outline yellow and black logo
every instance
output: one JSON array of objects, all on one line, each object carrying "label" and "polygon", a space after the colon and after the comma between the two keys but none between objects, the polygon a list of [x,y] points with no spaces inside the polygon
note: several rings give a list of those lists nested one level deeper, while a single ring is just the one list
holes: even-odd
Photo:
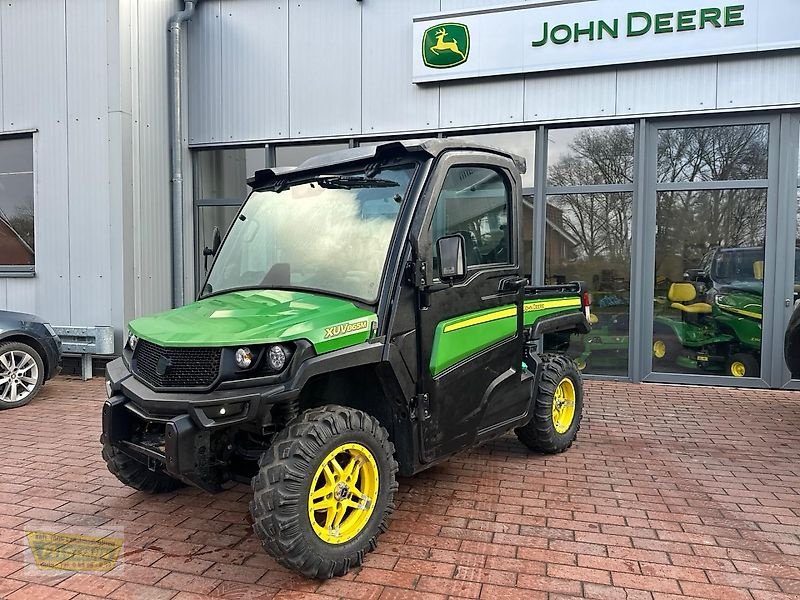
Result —
[{"label": "yellow and black logo", "polygon": [[359,321],[348,323],[340,324],[325,328],[324,333],[324,338],[327,339],[342,336],[366,330],[369,328],[369,319],[364,319]]}]

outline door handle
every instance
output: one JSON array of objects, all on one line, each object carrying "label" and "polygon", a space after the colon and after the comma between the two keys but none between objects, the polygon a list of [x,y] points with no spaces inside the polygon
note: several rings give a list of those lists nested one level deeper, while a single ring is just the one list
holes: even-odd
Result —
[{"label": "door handle", "polygon": [[501,294],[507,294],[519,292],[528,282],[527,278],[517,277],[510,277],[501,280],[499,284],[498,293]]}]

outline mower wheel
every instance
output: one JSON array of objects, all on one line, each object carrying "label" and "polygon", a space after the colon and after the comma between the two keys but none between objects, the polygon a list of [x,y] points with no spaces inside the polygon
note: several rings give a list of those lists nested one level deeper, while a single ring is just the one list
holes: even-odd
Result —
[{"label": "mower wheel", "polygon": [[653,337],[652,353],[654,366],[673,365],[679,356],[683,348],[678,339],[672,332],[660,332],[656,331]]},{"label": "mower wheel", "polygon": [[515,430],[518,439],[529,448],[535,451],[550,454],[563,452],[572,445],[580,428],[583,404],[583,391],[581,375],[575,363],[567,357],[559,355],[544,355],[541,376],[534,402],[533,417],[529,423]]},{"label": "mower wheel", "polygon": [[727,375],[739,378],[760,377],[760,362],[755,356],[743,353],[739,353],[732,356],[727,362],[726,371]]},{"label": "mower wheel", "polygon": [[398,467],[388,433],[377,420],[361,411],[340,406],[331,405],[304,412],[291,422],[277,435],[270,448],[259,460],[259,472],[252,480],[254,497],[250,507],[254,530],[266,551],[282,565],[312,578],[325,579],[345,575],[350,569],[361,565],[366,554],[376,548],[378,536],[387,529],[387,519],[394,509],[394,496],[398,486],[395,478]]}]

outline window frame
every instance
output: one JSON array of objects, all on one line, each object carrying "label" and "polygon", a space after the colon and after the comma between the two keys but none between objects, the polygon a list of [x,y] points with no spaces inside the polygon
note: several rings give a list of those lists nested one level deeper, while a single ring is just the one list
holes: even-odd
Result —
[{"label": "window frame", "polygon": [[25,174],[30,173],[32,178],[32,184],[31,189],[33,197],[32,207],[33,211],[33,219],[34,241],[32,249],[33,253],[33,264],[29,265],[17,265],[0,263],[0,278],[9,278],[32,277],[36,276],[36,256],[37,252],[36,248],[37,242],[36,238],[37,220],[38,189],[37,174],[37,130],[20,130],[22,131],[4,132],[0,135],[0,145],[4,140],[23,139],[29,139],[31,151],[31,171],[20,171],[19,174]]}]

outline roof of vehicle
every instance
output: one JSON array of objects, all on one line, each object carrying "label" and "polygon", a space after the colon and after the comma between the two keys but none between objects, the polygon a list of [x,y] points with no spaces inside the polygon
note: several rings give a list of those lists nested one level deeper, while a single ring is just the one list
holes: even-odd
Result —
[{"label": "roof of vehicle", "polygon": [[257,171],[253,177],[248,179],[248,185],[255,189],[266,187],[276,179],[290,173],[309,172],[316,172],[347,164],[371,159],[388,158],[415,153],[423,153],[435,158],[443,152],[451,150],[469,150],[487,152],[504,156],[512,160],[519,171],[524,174],[527,170],[526,159],[501,149],[456,138],[437,139],[390,141],[373,146],[363,146],[322,154],[308,159],[297,167],[271,168]]}]

